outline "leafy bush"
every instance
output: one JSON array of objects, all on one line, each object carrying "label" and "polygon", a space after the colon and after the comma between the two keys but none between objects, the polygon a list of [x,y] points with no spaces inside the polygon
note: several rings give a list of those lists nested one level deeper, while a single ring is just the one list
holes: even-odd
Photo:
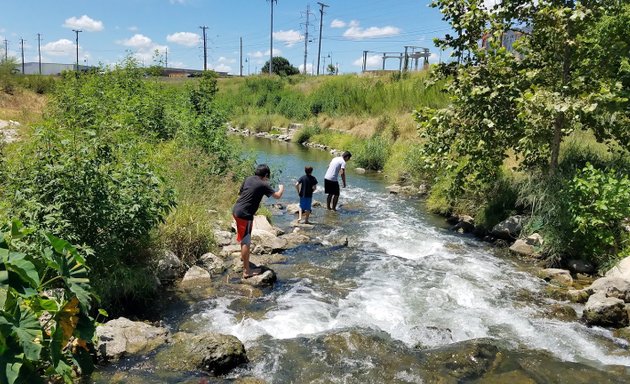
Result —
[{"label": "leafy bush", "polygon": [[315,125],[316,126],[306,126],[294,134],[293,141],[302,144],[306,142],[308,142],[311,137],[320,133],[321,132],[321,128],[319,126]]},{"label": "leafy bush", "polygon": [[0,280],[2,284],[0,291],[0,340],[2,340],[0,352],[0,382],[11,384],[18,382],[23,383],[43,382],[45,378],[52,381],[62,380],[67,383],[73,383],[73,368],[87,375],[93,371],[92,358],[88,350],[95,331],[95,321],[89,315],[93,299],[87,273],[85,257],[71,244],[54,236],[23,227],[19,221],[14,221],[1,227],[0,238]]},{"label": "leafy bush", "polygon": [[380,136],[375,136],[359,144],[358,147],[353,154],[353,158],[359,167],[372,170],[382,170],[390,154],[390,149],[391,145],[390,141],[385,139]]},{"label": "leafy bush", "polygon": [[614,260],[619,252],[628,244],[628,235],[622,228],[622,221],[630,216],[630,177],[611,170],[603,171],[594,168],[589,162],[572,180],[568,187],[567,193],[571,203],[569,207],[572,222],[576,235],[572,244],[574,249],[580,249],[585,255],[593,257],[600,265],[608,265],[610,258]]}]

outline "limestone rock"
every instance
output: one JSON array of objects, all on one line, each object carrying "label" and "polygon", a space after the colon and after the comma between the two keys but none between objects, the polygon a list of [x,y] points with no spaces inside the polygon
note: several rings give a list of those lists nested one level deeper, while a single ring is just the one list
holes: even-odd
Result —
[{"label": "limestone rock", "polygon": [[235,238],[234,234],[230,232],[221,230],[218,230],[214,232],[214,235],[217,246],[226,246],[232,244]]},{"label": "limestone rock", "polygon": [[543,279],[548,282],[554,282],[563,286],[571,286],[573,283],[573,279],[569,271],[561,269],[553,268],[548,268],[540,271],[539,276]]},{"label": "limestone rock", "polygon": [[510,251],[514,252],[521,255],[527,256],[531,256],[535,254],[536,252],[535,247],[527,243],[527,241],[523,239],[518,239],[509,247]]},{"label": "limestone rock", "polygon": [[397,184],[395,184],[387,187],[386,188],[389,192],[390,194],[394,194],[396,195],[401,193],[401,186]]},{"label": "limestone rock", "polygon": [[201,267],[197,266],[192,266],[185,274],[182,280],[182,283],[188,283],[193,281],[202,280],[209,281],[211,277],[209,272],[205,269]]},{"label": "limestone rock", "polygon": [[157,327],[141,322],[135,322],[122,317],[110,321],[96,328],[96,348],[101,358],[107,361],[116,361],[127,356],[141,354],[145,354],[155,349],[165,343],[168,337],[168,332],[165,328]]},{"label": "limestone rock", "polygon": [[289,204],[286,208],[286,212],[289,214],[298,214],[300,210],[299,204]]},{"label": "limestone rock", "polygon": [[608,297],[616,298],[630,303],[630,281],[617,277],[604,277],[594,281],[588,288],[590,290],[596,293],[601,293]]},{"label": "limestone rock", "polygon": [[198,264],[206,270],[212,275],[218,275],[224,272],[226,269],[225,261],[221,258],[217,256],[212,253],[207,253],[202,255],[198,261]]},{"label": "limestone rock", "polygon": [[623,278],[630,281],[630,256],[623,259],[614,267],[609,270],[605,275],[607,277],[616,277]]},{"label": "limestone rock", "polygon": [[246,279],[244,278],[240,281],[244,284],[250,285],[254,287],[265,287],[273,285],[277,279],[275,272],[272,270],[263,266],[259,266],[263,270],[261,274],[253,276]]},{"label": "limestone rock", "polygon": [[629,322],[628,314],[625,308],[623,300],[611,297],[606,297],[604,293],[596,293],[590,297],[584,308],[583,314],[583,318],[588,325],[594,325],[608,327],[620,328],[628,326]]},{"label": "limestone rock", "polygon": [[355,169],[356,173],[361,174],[365,174],[366,172],[367,171],[363,168],[358,167],[356,168]]}]

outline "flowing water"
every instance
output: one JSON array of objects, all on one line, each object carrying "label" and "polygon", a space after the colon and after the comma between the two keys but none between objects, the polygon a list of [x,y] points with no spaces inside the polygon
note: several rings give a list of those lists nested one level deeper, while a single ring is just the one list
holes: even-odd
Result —
[{"label": "flowing water", "polygon": [[[314,208],[312,219],[316,228],[307,231],[316,241],[285,253],[286,263],[269,265],[278,274],[278,283],[260,297],[246,298],[236,293],[226,293],[187,308],[173,310],[167,322],[172,331],[204,332],[211,331],[237,336],[245,345],[251,363],[223,378],[209,378],[209,382],[221,382],[251,376],[275,383],[456,382],[468,382],[477,377],[478,382],[630,382],[630,355],[627,344],[602,328],[590,328],[576,321],[563,321],[546,316],[547,309],[557,302],[544,296],[545,284],[515,260],[497,256],[488,244],[446,230],[442,219],[426,213],[420,200],[401,198],[387,194],[387,182],[379,175],[357,175],[352,160],[348,164],[348,188],[342,190],[339,213]],[[311,165],[321,185],[330,154],[292,144],[250,139],[244,139],[259,161],[269,164],[275,177],[288,188],[280,202],[294,203],[298,200],[293,184],[303,174],[304,165]],[[453,375],[459,368],[448,361],[441,362],[440,351],[451,357],[471,346],[466,341],[484,339],[500,349],[489,361],[494,375]],[[199,382],[199,373],[175,374],[146,369],[147,362],[129,361],[101,372],[103,382],[112,379],[114,370],[126,370],[138,382]],[[293,216],[276,215],[273,224],[289,230]],[[349,247],[333,246],[345,236],[349,239]],[[323,191],[318,189],[313,199],[325,202]]]}]

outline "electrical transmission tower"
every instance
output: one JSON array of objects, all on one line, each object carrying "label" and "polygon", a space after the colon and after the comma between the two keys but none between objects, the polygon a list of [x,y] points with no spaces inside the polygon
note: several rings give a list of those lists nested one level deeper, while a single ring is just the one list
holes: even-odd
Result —
[{"label": "electrical transmission tower", "polygon": [[318,52],[317,71],[317,75],[319,75],[320,58],[321,54],[322,31],[323,22],[324,8],[329,6],[323,3],[319,2],[318,3],[320,7],[319,13],[320,11],[320,26],[319,31]]},{"label": "electrical transmission tower", "polygon": [[306,74],[307,72],[307,59],[308,55],[309,31],[309,18],[312,13],[310,11],[310,6],[311,5],[307,4],[306,15],[306,23],[304,23],[305,27],[305,39],[304,52],[304,56],[303,73]]}]

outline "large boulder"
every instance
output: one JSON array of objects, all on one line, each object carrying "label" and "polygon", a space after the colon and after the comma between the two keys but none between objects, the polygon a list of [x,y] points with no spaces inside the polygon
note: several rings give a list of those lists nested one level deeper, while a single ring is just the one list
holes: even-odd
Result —
[{"label": "large boulder", "polygon": [[[466,233],[472,232],[475,228],[475,223],[474,218],[468,215],[458,215],[460,216],[455,216],[456,220],[455,219],[455,223],[451,229],[451,230]],[[453,221],[452,219],[449,220]]]},{"label": "large boulder", "polygon": [[263,215],[258,215],[254,217],[252,230],[252,234],[259,232],[267,232],[271,233],[275,235],[280,235],[284,232],[280,229],[272,226],[267,219],[267,217]]},{"label": "large boulder", "polygon": [[264,231],[252,231],[252,244],[254,247],[251,253],[260,254],[266,253],[268,254],[281,252],[287,248],[287,241],[281,238],[270,232]]},{"label": "large boulder", "polygon": [[619,299],[625,302],[630,303],[630,281],[617,277],[604,277],[594,281],[587,289],[595,293],[599,293],[603,294],[607,297],[611,297]]},{"label": "large boulder", "polygon": [[218,275],[222,273],[227,269],[224,259],[212,253],[208,252],[200,257],[197,264],[206,270],[212,275]]},{"label": "large boulder", "polygon": [[217,375],[224,374],[244,363],[248,361],[244,345],[234,336],[207,332],[199,335],[181,334],[177,334],[174,338],[174,342],[172,346],[160,352],[156,358],[160,368],[166,370],[185,371],[202,370]]},{"label": "large boulder", "polygon": [[215,241],[218,246],[225,246],[231,244],[235,239],[234,233],[222,230],[215,230],[214,235]]},{"label": "large boulder", "polygon": [[491,235],[497,238],[507,240],[512,240],[517,238],[522,230],[523,224],[525,220],[525,216],[515,215],[517,216],[512,216],[494,226],[491,232]]},{"label": "large boulder", "polygon": [[201,267],[197,266],[192,266],[185,274],[182,280],[182,283],[200,282],[206,282],[211,280],[210,273],[205,269]]},{"label": "large boulder", "polygon": [[145,354],[152,351],[166,342],[168,338],[168,332],[165,328],[157,327],[141,322],[135,322],[122,317],[110,321],[97,327],[96,332],[96,348],[100,357],[106,361],[116,361],[124,357],[132,355]]},{"label": "large boulder", "polygon": [[552,282],[558,284],[562,286],[571,286],[573,283],[573,278],[568,270],[553,268],[547,268],[539,271],[538,275],[543,279],[548,282]]},{"label": "large boulder", "polygon": [[530,256],[535,255],[536,251],[535,247],[527,243],[528,242],[524,239],[518,239],[508,248],[513,252],[522,255],[526,256]]},{"label": "large boulder", "polygon": [[626,327],[629,323],[629,319],[627,311],[626,312],[624,301],[613,297],[608,297],[603,293],[596,293],[590,297],[585,305],[582,318],[589,325],[619,328]]},{"label": "large boulder", "polygon": [[276,275],[274,271],[264,266],[260,266],[262,272],[258,275],[253,276],[245,279],[245,278],[241,279],[242,283],[255,287],[259,288],[271,286],[274,284],[277,279]]}]

